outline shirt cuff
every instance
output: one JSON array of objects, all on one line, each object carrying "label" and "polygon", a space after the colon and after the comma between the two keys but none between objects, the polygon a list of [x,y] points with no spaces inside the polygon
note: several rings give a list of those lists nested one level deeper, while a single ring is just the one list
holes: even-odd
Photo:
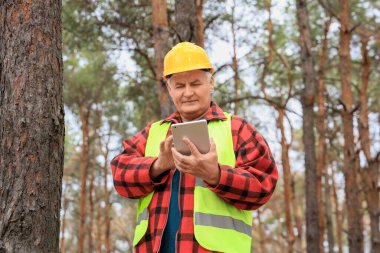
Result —
[{"label": "shirt cuff", "polygon": [[220,178],[218,184],[214,187],[210,185],[205,182],[209,189],[216,193],[225,193],[224,188],[226,185],[229,171],[227,170],[232,169],[232,167],[225,165],[223,165],[219,164],[220,172]]},{"label": "shirt cuff", "polygon": [[157,160],[157,157],[151,157],[149,163],[150,161],[150,166],[148,171],[148,175],[149,179],[153,185],[154,186],[158,186],[164,184],[167,180],[169,176],[170,170],[168,170],[162,173],[153,180],[150,175],[150,171],[152,168],[153,163]]}]

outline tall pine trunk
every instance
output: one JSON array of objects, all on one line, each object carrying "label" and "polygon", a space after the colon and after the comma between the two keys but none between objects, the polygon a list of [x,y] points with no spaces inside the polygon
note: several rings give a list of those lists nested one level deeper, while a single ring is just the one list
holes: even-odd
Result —
[{"label": "tall pine trunk", "polygon": [[261,219],[261,210],[259,209],[257,210],[258,228],[260,250],[260,253],[267,253],[266,246],[266,238],[264,226]]},{"label": "tall pine trunk", "polygon": [[380,213],[379,206],[379,192],[378,188],[379,172],[379,161],[371,156],[371,140],[369,131],[368,108],[367,90],[369,81],[371,64],[368,53],[368,42],[370,37],[363,34],[361,42],[362,44],[362,54],[363,62],[361,78],[360,100],[359,123],[359,130],[361,147],[367,162],[368,166],[363,169],[363,187],[367,204],[367,209],[370,217],[371,239],[371,252],[380,252],[380,235],[379,226],[380,222],[379,217]]},{"label": "tall pine trunk", "polygon": [[341,82],[341,89],[342,93],[341,98],[341,102],[343,105],[342,113],[344,141],[344,161],[345,189],[348,217],[348,234],[347,232],[350,253],[358,253],[363,252],[363,234],[362,223],[361,204],[359,200],[359,191],[357,177],[359,170],[359,163],[355,148],[353,128],[353,100],[351,88],[351,68],[350,45],[350,8],[348,0],[339,0],[339,16],[341,24],[339,38],[339,66]]},{"label": "tall pine trunk", "polygon": [[161,113],[161,117],[165,118],[174,112],[174,106],[170,99],[163,80],[163,68],[164,58],[165,54],[169,51],[168,41],[169,35],[169,31],[166,0],[151,0],[152,10],[152,15],[153,29],[154,39],[155,61],[156,90],[159,97]]},{"label": "tall pine trunk", "polygon": [[237,55],[237,45],[235,18],[236,1],[234,0],[233,3],[231,17],[231,26],[232,36],[233,50],[232,63],[232,67],[234,74],[233,78],[234,82],[234,114],[237,115],[239,106],[238,104],[239,98],[239,69]]},{"label": "tall pine trunk", "polygon": [[[338,248],[338,253],[343,253],[343,235],[342,237],[343,229],[343,225],[344,219],[342,209],[339,204],[337,190],[336,186],[335,179],[334,167],[331,167],[331,181],[333,201],[335,205],[335,207],[336,233]],[[344,206],[344,203],[342,203],[342,206]]]},{"label": "tall pine trunk", "polygon": [[197,14],[197,44],[203,48],[204,48],[204,34],[203,15],[203,0],[196,0]]},{"label": "tall pine trunk", "polygon": [[64,191],[63,196],[64,200],[63,201],[63,205],[62,209],[63,213],[61,221],[61,225],[60,236],[61,236],[60,243],[60,252],[65,252],[65,239],[66,221],[67,210],[68,208],[69,200],[66,195],[67,195],[66,191]]},{"label": "tall pine trunk", "polygon": [[78,231],[78,248],[77,253],[84,253],[85,230],[86,222],[87,188],[87,179],[89,156],[89,119],[90,115],[89,109],[84,107],[84,105],[79,105],[79,111],[81,123],[82,137],[81,157],[80,166],[80,181],[81,189],[80,187],[79,208],[79,213],[78,220],[79,218]]},{"label": "tall pine trunk", "polygon": [[177,38],[177,42],[182,42],[186,41],[189,42],[193,42],[199,45],[198,30],[197,13],[197,9],[196,0],[175,0],[175,29]]},{"label": "tall pine trunk", "polygon": [[[96,190],[94,186],[94,182],[95,178],[94,173],[94,168],[93,166],[90,170],[90,179],[88,192],[89,200],[89,220],[87,228],[88,242],[88,251],[92,253],[94,248],[93,235],[94,222],[95,210],[94,191]],[[102,238],[97,239],[100,241],[101,239]]]},{"label": "tall pine trunk", "polygon": [[287,244],[287,253],[293,252],[293,247],[296,239],[294,233],[294,229],[292,219],[291,205],[293,199],[292,195],[291,182],[291,177],[290,164],[288,150],[289,145],[287,144],[285,135],[284,120],[285,112],[284,108],[277,108],[278,115],[277,122],[277,126],[280,130],[281,134],[281,158],[284,176],[284,197],[285,221],[287,229],[287,238],[286,236]]},{"label": "tall pine trunk", "polygon": [[307,7],[307,4],[305,0],[297,0],[297,18],[300,34],[301,60],[302,73],[303,73],[304,88],[301,101],[303,112],[303,142],[305,149],[305,168],[306,204],[306,229],[307,251],[309,253],[319,253],[320,251],[319,245],[320,237],[318,218],[318,202],[317,187],[316,183],[317,179],[315,147],[314,124],[314,113],[313,109],[315,97],[316,83],[316,75],[314,69],[314,64],[312,52],[311,37]]},{"label": "tall pine trunk", "polygon": [[[111,241],[110,242],[111,224],[111,217],[110,219],[111,206],[108,187],[108,166],[109,162],[108,159],[109,151],[110,151],[108,146],[110,142],[110,138],[112,130],[112,126],[108,134],[109,137],[107,141],[103,146],[101,142],[99,142],[99,149],[103,157],[104,164],[102,169],[103,173],[103,199],[105,203],[104,211],[103,216],[104,214],[104,225],[105,233],[104,238],[106,250],[106,253],[108,253],[112,252]],[[100,210],[97,211],[100,212]],[[104,148],[105,150],[102,149]]]},{"label": "tall pine trunk", "polygon": [[0,200],[0,252],[59,252],[59,246],[61,187],[63,171],[64,143],[64,119],[62,69],[61,24],[61,1],[48,1],[37,0],[33,1],[0,1]]},{"label": "tall pine trunk", "polygon": [[[321,252],[324,252],[323,247],[325,226],[327,218],[329,217],[325,217],[325,207],[324,203],[329,203],[328,199],[323,200],[323,192],[322,175],[325,175],[325,192],[328,185],[327,177],[326,148],[326,124],[325,120],[326,116],[325,99],[326,92],[325,83],[325,71],[327,67],[328,53],[328,41],[327,36],[331,22],[330,18],[325,24],[324,31],[324,35],[322,43],[322,47],[320,53],[319,61],[318,84],[317,102],[318,108],[317,126],[318,132],[317,160],[317,185],[319,220],[320,238],[319,245]],[[329,246],[331,243],[329,240]]]}]

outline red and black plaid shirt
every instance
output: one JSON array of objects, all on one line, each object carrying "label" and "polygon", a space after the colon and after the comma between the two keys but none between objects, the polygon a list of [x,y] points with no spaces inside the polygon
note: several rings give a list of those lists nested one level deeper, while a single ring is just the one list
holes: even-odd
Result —
[{"label": "red and black plaid shirt", "polygon": [[[228,203],[238,208],[248,210],[254,210],[267,202],[271,196],[275,188],[278,176],[277,168],[268,145],[262,136],[255,130],[253,126],[240,117],[232,116],[231,124],[236,163],[235,168],[220,164],[221,172],[220,182],[214,187],[208,186],[210,190],[216,193]],[[159,252],[163,232],[167,221],[171,188],[171,181],[174,171],[172,170],[162,174],[156,183],[150,177],[149,171],[152,164],[157,158],[153,157],[144,157],[145,147],[150,128],[153,122],[151,122],[141,131],[132,138],[123,141],[124,151],[112,160],[111,165],[115,188],[120,195],[129,198],[142,198],[154,190],[155,192],[149,207],[149,221],[148,230],[135,249],[136,253],[145,253]],[[199,245],[194,236],[193,214],[195,177],[189,174],[181,174],[179,194],[179,202],[181,218],[177,238],[177,252],[191,252],[195,253],[212,252]],[[222,109],[212,102],[209,110],[203,118],[207,120],[226,119]],[[164,121],[175,123],[181,122],[181,118],[178,112],[167,117]]]}]

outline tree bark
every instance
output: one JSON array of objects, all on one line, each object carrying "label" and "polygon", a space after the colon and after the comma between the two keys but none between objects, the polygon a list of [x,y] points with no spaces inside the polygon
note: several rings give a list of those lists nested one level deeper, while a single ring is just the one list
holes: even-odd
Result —
[{"label": "tree bark", "polygon": [[106,250],[106,253],[108,253],[112,252],[111,242],[110,241],[111,219],[110,217],[111,205],[109,197],[108,182],[108,165],[109,146],[108,146],[110,142],[112,130],[112,126],[111,125],[109,130],[108,137],[109,135],[107,142],[103,144],[99,141],[99,149],[103,158],[104,163],[102,168],[103,172],[103,199],[105,203],[104,214],[104,219],[105,233],[104,237]]},{"label": "tree bark", "polygon": [[69,199],[65,196],[66,194],[64,193],[63,199],[64,197],[63,206],[63,212],[61,224],[61,230],[60,234],[61,238],[60,245],[60,251],[58,252],[65,252],[65,236],[66,222],[66,218],[67,210],[69,202]]},{"label": "tree bark", "polygon": [[155,61],[156,88],[160,103],[161,117],[165,118],[174,112],[175,109],[173,104],[171,101],[164,82],[163,77],[163,68],[164,58],[165,54],[169,51],[168,40],[169,36],[169,32],[166,0],[151,0],[152,9],[152,13],[153,31],[154,39]]},{"label": "tree bark", "polygon": [[290,161],[289,163],[288,145],[285,138],[284,120],[285,112],[286,111],[282,108],[277,109],[278,114],[277,121],[277,126],[280,130],[281,134],[281,157],[284,176],[284,195],[285,215],[286,219],[285,219],[287,230],[287,252],[289,253],[293,252],[293,248],[295,241],[294,229],[293,227],[292,220],[291,205],[293,197],[292,198],[291,180]]},{"label": "tree bark", "polygon": [[348,217],[348,231],[349,253],[356,253],[363,252],[363,240],[362,217],[360,210],[361,204],[358,196],[359,190],[357,184],[357,175],[359,172],[359,163],[355,148],[353,128],[353,100],[351,88],[351,69],[350,46],[350,8],[348,0],[339,0],[339,16],[341,25],[339,37],[339,66],[341,82],[341,102],[343,106],[343,110],[341,111],[343,123],[344,145],[344,162],[345,188]]},{"label": "tree bark", "polygon": [[[326,124],[325,120],[326,116],[325,99],[326,92],[325,83],[325,72],[328,56],[328,41],[327,36],[331,22],[331,18],[325,22],[324,31],[324,35],[322,43],[322,47],[320,53],[319,61],[318,84],[318,94],[317,98],[318,110],[317,124],[318,134],[317,159],[317,185],[318,207],[318,215],[320,234],[320,239],[319,243],[320,251],[324,252],[323,248],[325,225],[326,224],[325,217],[323,196],[323,192],[322,175],[325,174],[325,185],[328,184],[326,173],[327,169],[326,158]],[[325,204],[329,200],[325,199]]]},{"label": "tree bark", "polygon": [[84,251],[85,232],[86,218],[86,210],[87,188],[87,176],[89,156],[89,120],[90,114],[89,110],[90,106],[87,108],[84,107],[84,105],[79,105],[79,113],[81,122],[82,136],[82,141],[80,169],[80,181],[81,183],[79,203],[79,215],[78,220],[79,218],[78,231],[78,253],[83,253]]},{"label": "tree bark", "polygon": [[306,195],[306,229],[307,251],[309,253],[319,253],[320,249],[319,245],[320,239],[320,235],[318,219],[318,203],[316,179],[317,179],[315,146],[314,125],[314,113],[313,109],[315,97],[316,83],[316,75],[314,69],[314,62],[312,53],[311,36],[309,25],[309,21],[307,8],[307,4],[305,0],[297,0],[297,18],[300,35],[301,59],[301,63],[303,78],[305,85],[301,100],[303,112],[303,142],[305,149],[305,167],[306,173],[305,177]]},{"label": "tree bark", "polygon": [[294,179],[293,177],[291,181],[292,197],[292,208],[294,215],[295,223],[297,230],[297,237],[296,246],[298,250],[299,248],[299,252],[305,252],[305,250],[306,246],[304,245],[303,236],[303,222],[299,212],[300,205],[295,193],[295,184]]},{"label": "tree bark", "polygon": [[[93,238],[93,230],[95,206],[94,199],[94,190],[95,192],[94,182],[95,178],[94,173],[94,168],[93,166],[90,170],[90,182],[88,191],[89,195],[89,220],[87,228],[88,242],[88,252],[93,252],[94,247]],[[101,238],[97,239],[100,240]]]},{"label": "tree bark", "polygon": [[343,217],[342,208],[340,208],[338,199],[336,187],[335,180],[334,168],[332,166],[331,171],[331,179],[332,187],[333,201],[335,205],[335,209],[336,217],[335,215],[336,221],[336,227],[337,225],[336,231],[338,232],[336,232],[338,247],[338,253],[343,253],[343,237],[342,239],[343,226],[344,218]]},{"label": "tree bark", "polygon": [[330,181],[329,175],[326,166],[326,170],[324,173],[325,182],[324,183],[325,189],[324,193],[325,199],[324,205],[326,218],[327,234],[329,253],[334,253],[335,242],[334,235],[333,224],[331,198],[331,189],[329,181]]},{"label": "tree bark", "polygon": [[[104,232],[102,233],[103,224],[102,219],[103,209],[99,202],[104,201],[104,198],[102,201],[98,190],[95,188],[94,194],[96,202],[96,214],[95,219],[96,223],[96,232],[95,230],[96,236],[96,244],[97,252],[103,252],[102,249],[102,245],[104,241]],[[97,185],[101,185],[101,183],[100,181],[104,179],[100,178],[98,178],[98,180]]]},{"label": "tree bark", "polygon": [[61,1],[0,1],[0,197],[1,201],[0,206],[0,252],[59,252],[59,246],[61,187],[63,171],[64,143],[64,116],[62,70],[61,7]]},{"label": "tree bark", "polygon": [[197,44],[203,48],[204,48],[204,34],[203,15],[203,0],[196,0],[197,12]]},{"label": "tree bark", "polygon": [[259,241],[260,249],[260,253],[267,253],[266,247],[266,243],[265,228],[264,230],[263,225],[261,219],[261,212],[259,208],[257,211],[257,212],[259,236],[260,236]]},{"label": "tree bark", "polygon": [[235,15],[236,1],[233,1],[232,11],[231,16],[231,28],[232,34],[233,50],[232,63],[232,67],[234,75],[233,77],[234,83],[234,114],[237,115],[239,106],[238,104],[239,92],[239,69],[237,57],[236,38],[235,19]]},{"label": "tree bark", "polygon": [[369,167],[363,169],[363,187],[367,204],[367,209],[370,217],[371,239],[371,252],[380,252],[380,235],[379,226],[380,222],[379,217],[380,213],[379,206],[379,192],[378,188],[379,172],[379,161],[371,156],[371,140],[369,131],[368,108],[367,90],[369,81],[371,64],[368,54],[368,47],[369,36],[363,35],[361,41],[362,45],[361,49],[363,61],[361,80],[360,99],[359,124],[359,131],[361,147]]},{"label": "tree bark", "polygon": [[196,0],[175,0],[175,29],[177,38],[176,39],[177,42],[193,42],[199,45],[198,31],[197,14],[197,9]]}]

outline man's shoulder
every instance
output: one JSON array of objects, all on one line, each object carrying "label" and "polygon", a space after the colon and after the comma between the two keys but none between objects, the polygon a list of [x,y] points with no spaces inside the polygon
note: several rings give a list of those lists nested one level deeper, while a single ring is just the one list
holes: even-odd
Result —
[{"label": "man's shoulder", "polygon": [[244,126],[247,125],[253,128],[253,126],[246,120],[242,117],[237,115],[232,114],[231,117],[231,125],[234,125],[239,127],[239,128]]}]

